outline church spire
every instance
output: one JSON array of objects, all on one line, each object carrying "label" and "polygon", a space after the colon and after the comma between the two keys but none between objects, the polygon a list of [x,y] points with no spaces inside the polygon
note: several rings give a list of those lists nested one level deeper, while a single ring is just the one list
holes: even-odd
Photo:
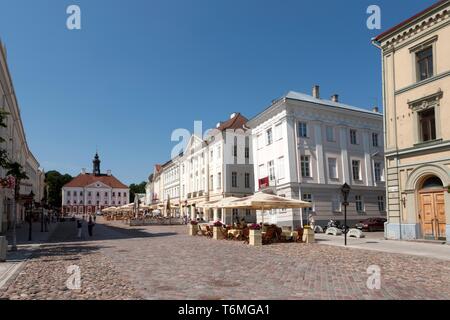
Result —
[{"label": "church spire", "polygon": [[98,152],[96,152],[93,162],[93,174],[96,175],[100,175],[100,162],[101,162],[98,155]]}]

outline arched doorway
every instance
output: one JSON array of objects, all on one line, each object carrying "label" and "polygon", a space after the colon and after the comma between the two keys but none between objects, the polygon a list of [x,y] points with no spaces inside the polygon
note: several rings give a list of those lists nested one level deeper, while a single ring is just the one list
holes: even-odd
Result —
[{"label": "arched doorway", "polygon": [[421,181],[418,192],[419,198],[419,219],[421,223],[422,234],[425,239],[440,240],[446,240],[446,225],[445,202],[444,186],[441,180],[435,176],[426,176]]}]

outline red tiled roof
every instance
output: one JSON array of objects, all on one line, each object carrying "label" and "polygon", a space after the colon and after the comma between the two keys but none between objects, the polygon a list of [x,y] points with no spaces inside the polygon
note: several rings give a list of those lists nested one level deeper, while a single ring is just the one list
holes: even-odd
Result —
[{"label": "red tiled roof", "polygon": [[243,116],[239,113],[236,113],[236,115],[228,120],[222,123],[221,124],[217,129],[221,131],[223,131],[229,129],[244,129],[244,125],[248,122],[248,119]]},{"label": "red tiled roof", "polygon": [[127,189],[128,187],[113,176],[104,175],[96,176],[92,174],[86,173],[84,174],[80,174],[69,182],[63,187],[85,187],[96,182],[100,182],[105,184],[113,188],[120,188]]},{"label": "red tiled roof", "polygon": [[413,16],[408,19],[407,19],[393,27],[387,30],[374,38],[378,41],[381,39],[397,30],[425,14],[437,7],[438,7],[446,2],[449,2],[449,0],[440,0],[431,6]]}]

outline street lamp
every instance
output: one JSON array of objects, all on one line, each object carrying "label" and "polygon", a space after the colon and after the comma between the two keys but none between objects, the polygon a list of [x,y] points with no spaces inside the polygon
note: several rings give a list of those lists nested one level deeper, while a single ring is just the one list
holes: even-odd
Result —
[{"label": "street lamp", "polygon": [[348,196],[350,192],[351,188],[350,187],[347,183],[343,183],[345,184],[341,187],[341,190],[343,197],[344,200],[342,204],[343,204],[344,208],[344,229],[345,247],[347,244],[347,206],[349,205],[348,200]]},{"label": "street lamp", "polygon": [[33,202],[34,196],[34,194],[32,190],[29,195],[31,199],[31,203],[30,203],[28,216],[29,222],[29,230],[28,241],[32,241],[32,218],[33,208],[34,200]]}]

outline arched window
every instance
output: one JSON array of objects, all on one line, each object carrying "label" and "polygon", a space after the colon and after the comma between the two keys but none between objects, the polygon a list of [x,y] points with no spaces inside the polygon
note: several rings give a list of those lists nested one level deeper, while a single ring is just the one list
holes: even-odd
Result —
[{"label": "arched window", "polygon": [[443,184],[441,180],[437,177],[435,176],[433,176],[428,178],[423,182],[422,187],[422,189],[428,189],[439,188],[443,188]]}]

